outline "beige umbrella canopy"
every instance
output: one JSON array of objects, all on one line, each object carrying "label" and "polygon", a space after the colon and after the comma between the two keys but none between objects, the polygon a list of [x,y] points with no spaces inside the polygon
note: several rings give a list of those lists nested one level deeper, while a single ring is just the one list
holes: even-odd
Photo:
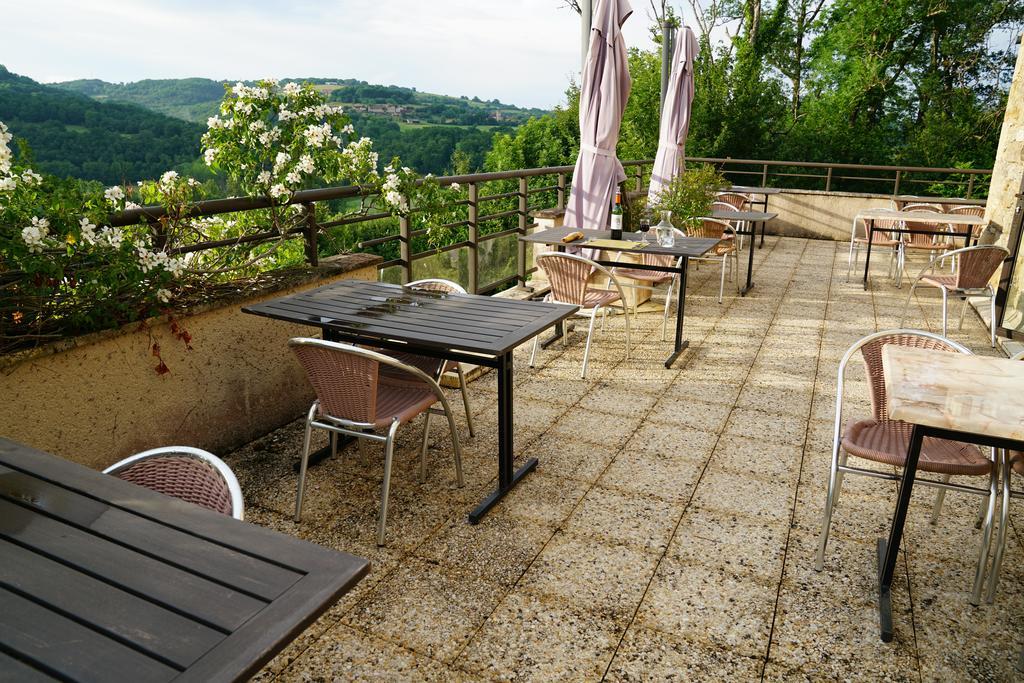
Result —
[{"label": "beige umbrella canopy", "polygon": [[692,30],[686,26],[681,37],[676,42],[664,105],[661,113],[659,145],[649,184],[649,197],[656,198],[678,172],[685,169],[685,144],[688,132],[694,88],[694,66],[697,56],[697,41]]},{"label": "beige umbrella canopy", "polygon": [[580,228],[603,229],[607,222],[614,188],[627,178],[615,152],[622,117],[631,89],[626,50],[620,27],[633,11],[627,0],[598,0],[594,13],[589,48],[583,74],[579,113],[581,144],[575,167],[572,186],[564,220],[566,226]]}]

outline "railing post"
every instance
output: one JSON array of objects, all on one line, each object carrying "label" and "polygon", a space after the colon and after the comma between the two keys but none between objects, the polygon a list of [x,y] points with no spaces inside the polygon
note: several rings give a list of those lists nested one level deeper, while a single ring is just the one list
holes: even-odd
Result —
[{"label": "railing post", "polygon": [[643,164],[636,165],[635,176],[636,176],[635,183],[635,188],[634,188],[636,192],[641,192],[643,185]]},{"label": "railing post", "polygon": [[[527,177],[523,176],[519,178],[518,201],[518,235],[525,235],[527,226],[528,194],[528,181]],[[517,276],[519,285],[525,285],[526,279],[526,244],[524,241],[517,239]]]},{"label": "railing post", "polygon": [[825,185],[825,191],[828,192],[831,190],[831,185],[833,168],[830,165],[827,170],[826,180]]},{"label": "railing post", "polygon": [[975,175],[970,173],[968,176],[968,185],[967,189],[966,198],[971,198],[973,190]]},{"label": "railing post", "polygon": [[410,225],[408,217],[404,215],[399,217],[400,251],[400,257],[402,261],[401,281],[404,285],[412,280],[412,263]]},{"label": "railing post", "polygon": [[766,162],[763,166],[762,179],[762,187],[767,187],[768,172],[769,166]]},{"label": "railing post", "polygon": [[566,175],[564,172],[558,174],[558,178],[557,182],[558,186],[557,193],[557,208],[561,210],[565,209],[566,201]]},{"label": "railing post", "polygon": [[313,266],[318,266],[318,235],[319,227],[316,220],[316,209],[314,203],[303,203],[306,224],[304,233],[305,243],[305,255],[309,264]]},{"label": "railing post", "polygon": [[468,291],[473,294],[478,293],[479,281],[479,254],[478,250],[479,240],[478,209],[478,185],[474,183],[468,183],[468,210],[467,214],[468,228],[468,239],[470,243],[468,258]]},{"label": "railing post", "polygon": [[895,174],[893,194],[898,196],[900,187],[901,175],[902,171],[897,170]]}]

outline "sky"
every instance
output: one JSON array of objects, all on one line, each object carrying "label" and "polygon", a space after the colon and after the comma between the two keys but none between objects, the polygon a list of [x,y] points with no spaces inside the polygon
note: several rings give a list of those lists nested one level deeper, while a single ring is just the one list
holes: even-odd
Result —
[{"label": "sky", "polygon": [[[580,18],[559,0],[295,0],[288,2],[245,0],[0,0],[0,14],[8,27],[0,44],[0,63],[12,71],[44,83],[91,77],[113,82],[197,76],[224,80],[301,77],[355,78],[369,82],[414,87],[422,91],[499,100],[516,105],[549,108],[563,101],[565,88],[580,69]],[[647,26],[652,23],[648,0],[633,0],[634,12],[623,27],[627,45],[653,49]]]}]

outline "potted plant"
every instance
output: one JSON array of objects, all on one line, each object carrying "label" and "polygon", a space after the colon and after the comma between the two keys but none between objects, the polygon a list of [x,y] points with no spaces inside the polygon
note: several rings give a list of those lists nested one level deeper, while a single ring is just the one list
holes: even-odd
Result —
[{"label": "potted plant", "polygon": [[677,174],[662,190],[658,195],[649,198],[648,203],[654,212],[671,212],[671,222],[687,232],[690,223],[699,218],[709,216],[714,199],[717,193],[729,188],[731,185],[715,167],[707,164],[701,164]]}]

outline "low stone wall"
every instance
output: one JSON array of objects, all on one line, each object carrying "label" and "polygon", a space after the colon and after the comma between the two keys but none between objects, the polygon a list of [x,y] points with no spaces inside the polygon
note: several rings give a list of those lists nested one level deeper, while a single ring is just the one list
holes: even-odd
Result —
[{"label": "low stone wall", "polygon": [[[190,445],[221,454],[266,433],[304,414],[314,397],[302,370],[287,348],[288,338],[313,334],[314,329],[242,313],[241,306],[344,279],[376,280],[380,257],[356,253],[324,260],[318,269],[303,272],[256,296],[227,300],[192,311],[177,320],[192,336],[191,352],[171,334],[166,320],[154,319],[145,327],[135,324],[0,358],[0,435],[98,469],[138,451],[159,446]],[[153,340],[160,344],[161,353],[170,371],[159,375],[151,349]]]}]

